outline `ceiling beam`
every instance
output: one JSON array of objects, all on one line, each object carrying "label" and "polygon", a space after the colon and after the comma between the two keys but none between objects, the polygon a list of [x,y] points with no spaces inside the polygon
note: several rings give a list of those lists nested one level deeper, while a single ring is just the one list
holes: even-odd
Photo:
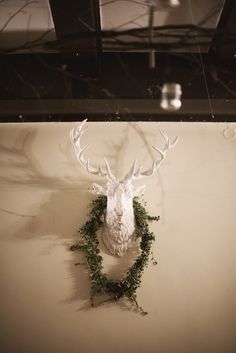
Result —
[{"label": "ceiling beam", "polygon": [[[160,108],[160,101],[155,99],[85,99],[70,99],[66,100],[58,99],[48,99],[44,100],[0,100],[0,122],[11,121],[74,121],[79,120],[85,116],[89,117],[93,120],[106,121],[110,119],[115,121],[124,120],[134,120],[173,121],[207,121],[211,122],[224,121],[236,121],[235,115],[236,107],[236,100],[214,99],[211,100],[211,107],[209,105],[209,101],[205,99],[183,99],[182,104],[182,108],[178,111],[171,113]],[[213,112],[214,116],[210,113],[211,108]]]}]

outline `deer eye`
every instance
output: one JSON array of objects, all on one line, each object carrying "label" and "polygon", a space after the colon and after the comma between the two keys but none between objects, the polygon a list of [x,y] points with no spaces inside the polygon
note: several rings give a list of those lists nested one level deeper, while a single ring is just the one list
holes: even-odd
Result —
[{"label": "deer eye", "polygon": [[133,196],[133,191],[131,190],[126,190],[126,196],[130,198],[134,197]]},{"label": "deer eye", "polygon": [[108,188],[108,190],[107,194],[109,197],[113,197],[114,195],[114,190]]}]

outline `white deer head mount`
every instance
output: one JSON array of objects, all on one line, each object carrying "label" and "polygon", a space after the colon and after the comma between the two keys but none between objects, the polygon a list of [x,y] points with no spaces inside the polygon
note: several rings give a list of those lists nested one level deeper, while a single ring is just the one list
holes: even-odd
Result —
[{"label": "white deer head mount", "polygon": [[112,173],[111,169],[107,160],[104,157],[105,166],[103,167],[99,164],[98,168],[90,163],[89,159],[85,159],[84,154],[88,147],[88,144],[81,148],[81,137],[87,129],[85,125],[87,120],[86,118],[78,127],[71,130],[70,134],[70,138],[75,150],[78,161],[87,172],[107,179],[107,183],[106,188],[95,183],[94,182],[92,189],[95,193],[107,196],[107,206],[105,218],[105,225],[102,237],[105,244],[110,253],[119,256],[123,256],[129,247],[130,248],[135,238],[135,223],[133,207],[133,198],[142,194],[145,189],[145,185],[136,188],[132,185],[132,181],[153,175],[160,165],[166,156],[166,152],[175,146],[178,140],[177,136],[172,143],[164,131],[160,130],[161,135],[164,141],[164,146],[163,150],[153,146],[153,147],[160,155],[160,159],[153,161],[152,167],[144,171],[141,171],[141,165],[135,160],[130,170],[122,180],[118,180]]}]

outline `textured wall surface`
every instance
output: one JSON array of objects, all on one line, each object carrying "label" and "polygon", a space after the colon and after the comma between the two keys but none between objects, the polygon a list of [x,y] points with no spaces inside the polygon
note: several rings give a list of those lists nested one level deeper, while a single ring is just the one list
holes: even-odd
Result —
[{"label": "textured wall surface", "polygon": [[[235,329],[236,309],[236,217],[236,162],[236,141],[234,137],[236,125],[195,123],[89,123],[89,130],[83,138],[83,144],[90,143],[92,147],[86,152],[92,162],[98,162],[105,154],[117,176],[123,177],[136,156],[145,167],[149,166],[156,152],[150,146],[163,146],[157,129],[162,128],[172,138],[179,134],[180,140],[175,149],[170,151],[157,174],[145,180],[146,186],[145,199],[150,213],[161,217],[160,222],[152,226],[157,236],[153,252],[159,263],[156,267],[150,263],[144,274],[142,287],[138,292],[139,303],[150,313],[144,317],[130,310],[126,303],[105,305],[92,309],[89,305],[89,283],[86,267],[73,265],[80,259],[79,253],[72,253],[67,249],[76,237],[76,229],[85,222],[89,203],[94,197],[87,188],[95,181],[102,183],[101,179],[87,174],[77,162],[68,135],[74,123],[0,125],[0,331],[1,353],[109,353],[133,352],[162,353],[233,353],[236,349]],[[136,255],[132,250],[122,259],[112,257],[102,248],[105,261],[105,271],[114,277],[119,277]]]}]

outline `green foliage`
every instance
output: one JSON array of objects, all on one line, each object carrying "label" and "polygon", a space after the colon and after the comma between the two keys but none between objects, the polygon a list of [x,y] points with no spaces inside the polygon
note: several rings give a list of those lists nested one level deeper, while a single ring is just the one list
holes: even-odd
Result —
[{"label": "green foliage", "polygon": [[103,257],[100,255],[99,244],[96,233],[103,224],[107,202],[106,196],[100,196],[92,202],[92,208],[90,212],[90,219],[83,225],[79,231],[82,238],[69,248],[73,251],[79,250],[84,252],[89,271],[91,284],[91,299],[92,307],[94,304],[94,297],[99,294],[107,294],[115,301],[126,297],[131,303],[136,305],[141,314],[145,315],[147,314],[138,304],[136,298],[137,297],[136,292],[141,285],[141,281],[145,266],[147,266],[152,243],[155,239],[154,234],[149,229],[148,221],[158,221],[160,217],[151,217],[136,198],[133,201],[134,212],[136,225],[136,234],[137,238],[140,238],[140,253],[133,264],[122,278],[121,280],[111,280],[103,271]]}]

